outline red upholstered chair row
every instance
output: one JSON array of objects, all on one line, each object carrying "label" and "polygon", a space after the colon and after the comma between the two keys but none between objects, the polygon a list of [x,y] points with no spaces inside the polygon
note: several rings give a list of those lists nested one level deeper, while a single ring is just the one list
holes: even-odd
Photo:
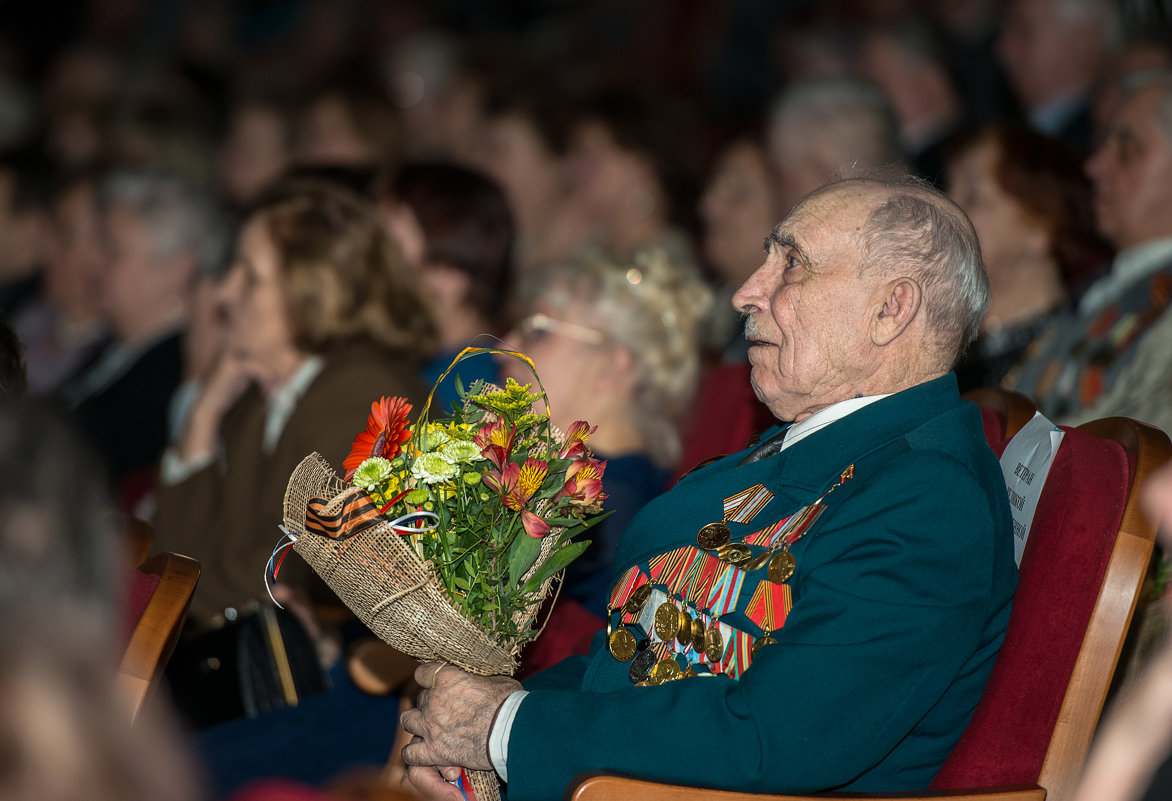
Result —
[{"label": "red upholstered chair row", "polygon": [[[1154,427],[1122,418],[1110,418],[1068,430],[1043,490],[1019,574],[1019,585],[1005,643],[974,718],[927,794],[899,798],[997,799],[1001,801],[1062,801],[1073,793],[1136,605],[1153,548],[1155,528],[1139,509],[1136,489],[1148,474],[1172,457],[1172,442]],[[659,784],[610,775],[593,775],[581,779],[571,791],[574,801],[617,801],[621,799],[739,801],[798,801],[799,796],[718,792]],[[1009,401],[997,397],[986,410],[986,429],[993,434],[1016,431],[1033,412],[1020,408],[1010,424]]]}]

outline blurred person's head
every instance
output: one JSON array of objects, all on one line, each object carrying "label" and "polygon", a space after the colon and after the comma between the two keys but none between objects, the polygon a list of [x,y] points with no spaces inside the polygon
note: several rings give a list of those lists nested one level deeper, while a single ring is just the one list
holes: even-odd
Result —
[{"label": "blurred person's head", "polygon": [[247,213],[237,234],[233,264],[223,280],[221,296],[228,324],[228,346],[247,359],[261,378],[262,389],[276,387],[289,378],[305,354],[323,354],[335,346],[355,340],[366,340],[391,349],[427,355],[435,345],[435,328],[419,280],[381,226],[369,203],[341,188],[322,182],[289,180],[270,188]]},{"label": "blurred person's head", "polygon": [[284,172],[292,156],[293,128],[289,111],[277,101],[258,97],[243,100],[235,105],[230,114],[225,137],[220,143],[217,166],[218,182],[226,198],[236,206],[243,206],[252,201]]},{"label": "blurred person's head", "polygon": [[45,228],[48,201],[52,180],[52,171],[49,162],[38,151],[22,150],[0,153],[0,283],[31,274],[41,266],[47,241]]},{"label": "blurred person's head", "polygon": [[1112,245],[1121,250],[1152,240],[1172,235],[1172,71],[1161,70],[1133,75],[1124,81],[1118,106],[1108,125],[1103,142],[1085,166],[1094,187],[1094,212],[1099,231]]},{"label": "blurred person's head", "polygon": [[398,171],[383,192],[380,205],[385,221],[409,261],[418,268],[439,326],[442,346],[447,349],[463,346],[480,333],[498,333],[510,288],[514,233],[513,218],[503,190],[494,180],[476,170],[447,163],[414,163]]},{"label": "blurred person's head", "polygon": [[956,88],[948,71],[937,40],[928,26],[912,19],[906,19],[899,23],[869,31],[862,42],[861,61],[863,72],[888,98],[899,122],[899,135],[905,147],[913,154],[958,124],[963,111]]},{"label": "blurred person's head", "polygon": [[550,99],[540,95],[517,90],[490,95],[486,105],[482,144],[477,161],[478,166],[495,179],[506,192],[520,229],[543,224],[561,197],[564,189],[562,161],[566,147],[564,125],[558,116]]},{"label": "blurred person's head", "polygon": [[101,254],[103,246],[97,200],[97,173],[82,171],[66,176],[58,186],[51,203],[48,240],[43,271],[42,290],[46,299],[68,322],[76,324],[88,323],[101,316],[100,295],[103,261]]},{"label": "blurred person's head", "polygon": [[762,232],[770,229],[779,217],[773,195],[774,183],[768,159],[763,146],[753,138],[743,138],[735,141],[722,152],[715,165],[701,198],[700,209],[703,225],[702,246],[705,259],[725,281],[740,283],[759,267],[763,257],[761,243]]},{"label": "blurred person's head", "polygon": [[0,406],[25,396],[28,384],[26,363],[24,356],[24,345],[6,317],[0,314]]},{"label": "blurred person's head", "polygon": [[1103,249],[1093,233],[1090,186],[1082,171],[1078,154],[1064,142],[1018,126],[992,126],[957,141],[948,160],[949,193],[966,212],[976,229],[990,284],[990,308],[981,328],[990,332],[1053,309],[1065,296],[1064,278],[1080,274],[1089,258]]},{"label": "blurred person's head", "polygon": [[617,252],[631,252],[647,242],[629,239],[656,234],[668,223],[686,224],[693,212],[695,155],[689,146],[693,139],[680,133],[691,129],[685,111],[671,96],[640,89],[609,88],[587,95],[574,105],[575,118],[568,137],[567,170],[568,190],[582,207],[588,209],[600,230],[603,246]]},{"label": "blurred person's head", "polygon": [[1061,99],[1088,95],[1118,34],[1115,4],[1108,0],[1011,0],[1006,10],[997,46],[1000,59],[1005,68],[1012,88],[1023,108],[1029,113]]},{"label": "blurred person's head", "polygon": [[[632,450],[647,453],[662,466],[672,466],[681,455],[677,423],[690,401],[698,376],[700,327],[711,303],[711,293],[693,266],[673,261],[665,249],[652,247],[639,251],[632,259],[620,259],[597,252],[583,252],[571,260],[543,271],[525,286],[521,305],[525,316],[506,340],[533,358],[548,394],[555,424],[564,429],[577,419],[599,426],[590,443],[602,454],[613,457]],[[511,359],[501,362],[505,373],[523,383],[532,380],[521,364]]]},{"label": "blurred person's head", "polygon": [[98,198],[106,261],[103,272],[101,307],[117,338],[124,343],[147,341],[181,325],[186,311],[187,290],[195,270],[212,269],[224,258],[225,235],[222,217],[209,196],[173,174],[151,169],[129,170],[113,170],[99,183]]},{"label": "blurred person's head", "polygon": [[1129,76],[1143,72],[1172,69],[1172,41],[1149,38],[1134,38],[1127,41],[1111,54],[1101,74],[1093,103],[1093,118],[1098,141],[1104,138],[1106,130],[1119,102],[1121,85]]},{"label": "blurred person's head", "polygon": [[769,154],[777,179],[777,207],[784,215],[805,195],[834,179],[852,177],[902,174],[905,170],[895,115],[883,94],[871,84],[851,78],[827,78],[796,83],[785,89],[773,104],[768,131]]},{"label": "blurred person's head", "polygon": [[17,801],[146,801],[150,799],[189,801],[200,796],[193,769],[174,732],[148,706],[134,723],[115,674],[121,633],[122,546],[110,516],[100,461],[60,414],[29,401],[0,405],[0,754],[0,797]]},{"label": "blurred person's head", "polygon": [[398,111],[385,95],[376,90],[362,86],[345,84],[324,89],[315,95],[302,117],[296,139],[295,158],[299,163],[316,165],[325,164],[376,166],[393,165],[400,159],[403,147],[403,130]]}]

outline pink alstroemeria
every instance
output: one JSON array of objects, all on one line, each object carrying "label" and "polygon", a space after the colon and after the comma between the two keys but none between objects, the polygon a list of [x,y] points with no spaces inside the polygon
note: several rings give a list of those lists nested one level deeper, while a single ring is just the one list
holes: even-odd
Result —
[{"label": "pink alstroemeria", "polygon": [[559,458],[582,458],[586,452],[586,443],[590,435],[594,433],[597,427],[592,427],[585,421],[575,421],[565,435],[565,440],[559,453]]},{"label": "pink alstroemeria", "polygon": [[589,509],[600,505],[606,496],[603,492],[602,478],[605,472],[606,462],[588,458],[571,463],[566,473],[567,480],[553,500],[568,498],[576,505]]},{"label": "pink alstroemeria", "polygon": [[511,509],[521,512],[521,519],[527,535],[539,539],[549,533],[550,527],[546,522],[527,508],[529,502],[542,485],[548,472],[548,465],[545,461],[531,457],[522,464],[509,463],[499,472],[490,469],[483,474],[483,481],[489,488],[501,495],[504,505]]},{"label": "pink alstroemeria", "polygon": [[497,471],[503,471],[510,458],[514,442],[516,431],[515,427],[507,425],[501,418],[492,423],[482,426],[474,437],[474,443],[481,448],[481,455],[495,466]]}]

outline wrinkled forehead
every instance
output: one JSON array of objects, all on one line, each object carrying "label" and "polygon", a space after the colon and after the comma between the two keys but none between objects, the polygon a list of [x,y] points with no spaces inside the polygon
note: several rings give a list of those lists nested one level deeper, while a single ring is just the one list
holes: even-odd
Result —
[{"label": "wrinkled forehead", "polygon": [[770,237],[774,241],[793,242],[814,258],[816,254],[825,258],[835,256],[856,257],[862,247],[866,223],[871,213],[880,201],[881,193],[866,187],[833,186],[812,193],[798,203],[786,218],[776,225]]}]

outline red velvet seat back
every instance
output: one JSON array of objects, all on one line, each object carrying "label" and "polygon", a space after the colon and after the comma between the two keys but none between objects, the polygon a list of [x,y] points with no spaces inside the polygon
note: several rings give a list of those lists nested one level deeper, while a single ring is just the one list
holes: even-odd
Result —
[{"label": "red velvet seat back", "polygon": [[122,627],[122,643],[128,643],[134,631],[159,585],[161,577],[157,574],[145,573],[136,569],[127,572],[126,578],[127,582],[123,588]]},{"label": "red velvet seat back", "polygon": [[1006,638],[974,717],[933,783],[933,789],[954,789],[1036,782],[1118,531],[1134,470],[1133,457],[1117,444],[1064,426],[1066,435],[1053,463],[1043,491],[1023,558]]},{"label": "red velvet seat back", "polygon": [[735,452],[745,448],[752,434],[762,432],[777,421],[756,397],[749,380],[751,369],[747,363],[716,365],[705,370],[701,377],[692,406],[684,419],[682,429],[682,443],[683,449],[678,472],[671,483],[700,463],[713,457]]}]

